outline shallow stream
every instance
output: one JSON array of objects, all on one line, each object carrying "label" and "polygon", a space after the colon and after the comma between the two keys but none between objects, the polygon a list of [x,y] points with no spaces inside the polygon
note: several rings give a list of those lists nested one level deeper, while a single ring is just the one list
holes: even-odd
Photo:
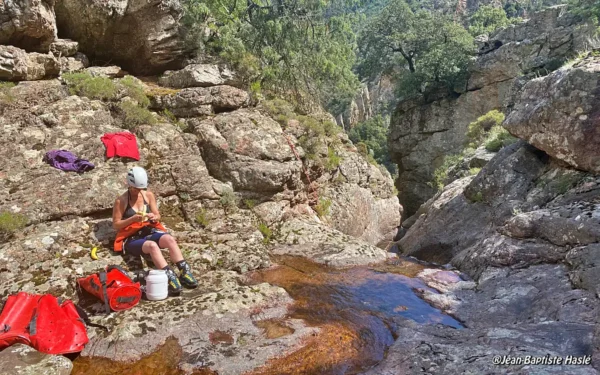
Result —
[{"label": "shallow stream", "polygon": [[[394,317],[401,316],[422,324],[439,323],[457,328],[463,327],[458,321],[434,308],[417,296],[415,289],[432,290],[415,276],[426,267],[410,260],[394,260],[377,266],[334,269],[296,257],[282,256],[274,259],[274,267],[249,274],[249,284],[265,282],[285,288],[295,301],[289,312],[289,318],[303,319],[308,325],[319,328],[319,333],[307,338],[299,350],[268,362],[265,366],[253,371],[251,375],[268,374],[357,374],[373,366],[383,359],[387,349],[396,340]],[[72,373],[76,375],[127,374],[180,374],[177,365],[182,353],[175,340],[170,340],[153,354],[134,363],[122,363],[93,358],[79,358],[74,361],[75,366]],[[293,330],[286,325],[284,320],[257,320],[257,324],[270,339],[292,334]],[[206,370],[199,370],[196,374],[211,374]]]}]

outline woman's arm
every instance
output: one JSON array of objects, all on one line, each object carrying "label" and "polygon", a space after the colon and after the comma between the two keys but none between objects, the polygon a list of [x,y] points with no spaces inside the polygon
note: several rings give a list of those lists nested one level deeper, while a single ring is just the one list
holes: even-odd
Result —
[{"label": "woman's arm", "polygon": [[158,209],[156,200],[155,196],[152,192],[148,191],[147,193],[148,201],[150,208],[151,214],[153,215],[149,215],[148,218],[153,221],[160,221],[161,216]]},{"label": "woman's arm", "polygon": [[142,221],[142,215],[137,214],[129,218],[124,220],[122,219],[123,213],[123,209],[120,197],[116,199],[113,208],[113,217],[112,215],[113,228],[118,231],[130,225],[135,222]]}]

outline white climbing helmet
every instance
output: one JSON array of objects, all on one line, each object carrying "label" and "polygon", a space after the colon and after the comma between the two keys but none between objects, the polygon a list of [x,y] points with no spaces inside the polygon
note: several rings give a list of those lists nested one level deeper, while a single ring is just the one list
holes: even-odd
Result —
[{"label": "white climbing helmet", "polygon": [[135,188],[140,189],[146,189],[148,184],[148,179],[147,174],[144,168],[140,167],[133,167],[128,171],[127,180],[128,185]]}]

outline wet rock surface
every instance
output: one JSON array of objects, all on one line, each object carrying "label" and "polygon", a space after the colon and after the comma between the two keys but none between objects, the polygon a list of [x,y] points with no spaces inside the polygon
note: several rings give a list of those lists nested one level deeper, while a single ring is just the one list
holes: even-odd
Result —
[{"label": "wet rock surface", "polygon": [[8,375],[37,375],[41,374],[48,375],[70,375],[73,367],[71,361],[65,357],[56,355],[50,355],[38,352],[34,349],[28,346],[21,344],[16,344],[0,352],[0,373]]},{"label": "wet rock surface", "polygon": [[419,326],[406,319],[396,319],[398,339],[390,349],[386,360],[365,374],[419,374],[424,373],[447,374],[465,373],[524,374],[598,374],[597,370],[590,365],[528,365],[524,363],[516,365],[494,365],[494,358],[498,356],[523,357],[559,357],[565,359],[569,356],[593,358],[599,350],[594,332],[598,317],[598,299],[589,292],[572,288],[569,281],[567,268],[563,265],[540,265],[520,270],[493,268],[482,275],[475,289],[458,287],[445,296],[449,300],[444,309],[464,323],[466,328],[458,330],[440,326],[435,327]]}]

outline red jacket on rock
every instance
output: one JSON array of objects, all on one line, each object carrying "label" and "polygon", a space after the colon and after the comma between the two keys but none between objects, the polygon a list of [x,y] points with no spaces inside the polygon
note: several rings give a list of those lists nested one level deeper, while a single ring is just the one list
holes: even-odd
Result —
[{"label": "red jacket on rock", "polygon": [[117,133],[107,133],[102,136],[101,140],[104,144],[106,148],[106,157],[111,158],[115,156],[132,158],[139,161],[140,157],[136,137],[134,134],[127,132],[119,132]]}]

